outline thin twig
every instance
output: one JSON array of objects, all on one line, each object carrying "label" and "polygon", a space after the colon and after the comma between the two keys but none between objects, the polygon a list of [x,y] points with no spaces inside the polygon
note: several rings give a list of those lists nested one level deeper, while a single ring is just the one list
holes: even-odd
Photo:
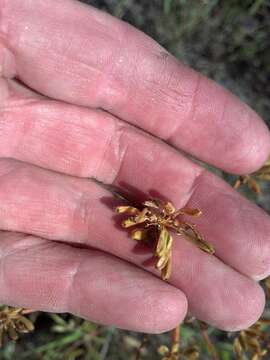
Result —
[{"label": "thin twig", "polygon": [[210,338],[207,332],[207,328],[205,324],[199,321],[199,326],[201,333],[203,339],[207,347],[209,353],[212,357],[213,360],[220,360],[220,358],[215,347]]},{"label": "thin twig", "polygon": [[145,346],[148,341],[148,337],[149,336],[145,335],[144,336],[139,347],[137,349],[134,360],[140,360],[142,353],[143,350]]},{"label": "thin twig", "polygon": [[115,328],[110,328],[108,331],[108,332],[107,336],[100,353],[100,358],[101,360],[105,360],[107,355],[112,338],[115,331]]},{"label": "thin twig", "polygon": [[173,344],[177,343],[178,345],[180,342],[180,326],[177,326],[172,332],[172,338]]},{"label": "thin twig", "polygon": [[177,349],[178,353],[180,349],[180,325],[178,326],[174,329],[172,331],[172,350],[173,350]]},{"label": "thin twig", "polygon": [[39,311],[35,310],[29,309],[25,309],[21,311],[21,314],[26,315],[31,314]]}]

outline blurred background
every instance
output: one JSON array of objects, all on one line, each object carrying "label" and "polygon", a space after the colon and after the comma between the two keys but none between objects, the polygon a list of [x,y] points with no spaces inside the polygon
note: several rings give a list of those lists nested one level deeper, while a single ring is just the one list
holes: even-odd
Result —
[{"label": "blurred background", "polygon": [[[265,120],[270,126],[270,0],[262,0],[160,0],[83,0],[88,4],[99,8],[132,24],[152,37],[180,60],[220,83],[253,107]],[[47,360],[62,359],[66,360],[85,359],[97,360],[162,359],[156,349],[162,344],[169,344],[170,338],[168,334],[157,336],[147,336],[96,325],[66,314],[60,316],[47,314],[34,314],[30,317],[35,323],[36,329],[34,333],[23,336],[16,344],[9,342],[0,350],[0,360],[41,359]],[[195,323],[181,328],[181,340],[183,346],[196,344],[200,351],[199,359],[216,359],[227,360],[235,358],[232,352],[232,335],[212,328],[207,328],[207,333],[214,343],[218,353],[216,357],[210,352],[202,338],[199,325]],[[270,209],[269,187],[262,185],[264,192],[259,196],[247,194],[261,206]],[[146,341],[139,358],[138,349],[142,341]],[[222,174],[227,180],[232,181],[229,175]],[[191,357],[183,357],[183,359],[196,359]],[[264,359],[270,359],[269,354]]]}]

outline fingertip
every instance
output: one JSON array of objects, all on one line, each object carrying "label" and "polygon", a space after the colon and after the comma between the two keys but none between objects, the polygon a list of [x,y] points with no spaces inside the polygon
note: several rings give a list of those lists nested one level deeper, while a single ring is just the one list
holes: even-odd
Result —
[{"label": "fingertip", "polygon": [[187,300],[184,294],[179,290],[175,288],[171,288],[169,292],[162,294],[159,293],[154,304],[154,313],[150,314],[149,309],[146,313],[146,321],[144,321],[144,332],[155,334],[163,333],[169,331],[173,329],[182,323],[187,313],[188,307]]},{"label": "fingertip", "polygon": [[220,326],[218,326],[221,330],[228,331],[232,332],[239,331],[246,329],[253,325],[261,316],[263,312],[265,305],[265,294],[261,286],[257,283],[253,281],[253,286],[249,285],[248,292],[242,296],[242,301],[238,303],[238,308],[228,322]]},{"label": "fingertip", "polygon": [[259,169],[265,162],[268,158],[270,153],[270,133],[268,128],[263,120],[249,107],[245,104],[241,104],[241,110],[239,110],[239,118],[237,119],[237,113],[233,106],[227,112],[227,116],[240,124],[235,124],[235,133],[233,136],[233,141],[231,144],[231,149],[228,149],[228,153],[231,154],[231,160],[227,164],[227,171],[237,174],[249,174]]}]

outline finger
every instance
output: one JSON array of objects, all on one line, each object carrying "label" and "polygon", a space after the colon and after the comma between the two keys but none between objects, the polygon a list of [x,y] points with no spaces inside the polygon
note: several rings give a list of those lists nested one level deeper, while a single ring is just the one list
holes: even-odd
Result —
[{"label": "finger", "polygon": [[[54,240],[83,244],[104,250],[156,273],[153,265],[148,264],[150,253],[145,252],[138,254],[134,248],[134,243],[123,230],[119,228],[115,222],[114,215],[110,206],[111,198],[108,192],[90,181],[66,176],[9,161],[2,161],[1,167],[0,194],[0,228],[8,230],[24,232]],[[214,257],[202,252],[181,238],[176,238],[174,244],[173,275],[170,282],[183,291],[188,299],[190,310],[200,319],[208,322],[220,328],[234,330],[246,327],[258,319],[262,311],[264,303],[264,296],[262,290],[257,283],[240,274]]]},{"label": "finger", "polygon": [[15,72],[26,84],[48,96],[84,106],[100,107],[136,125],[203,160],[231,172],[248,173],[259,167],[266,159],[270,151],[270,137],[267,128],[258,116],[247,106],[216,84],[179,63],[152,40],[130,26],[103,13],[74,1],[35,1],[35,6],[29,1],[12,0],[1,5],[2,58],[9,73]]},{"label": "finger", "polygon": [[103,252],[86,249],[79,249],[66,245],[22,234],[8,233],[0,233],[1,270],[1,287],[0,302],[11,305],[52,312],[70,312],[86,319],[107,325],[111,325],[136,331],[155,333],[171,329],[179,324],[185,316],[187,306],[185,297],[180,291],[146,272],[132,265]]},{"label": "finger", "polygon": [[[4,158],[11,158],[34,164],[38,166],[80,177],[94,178],[107,184],[120,185],[124,182],[144,191],[151,189],[160,189],[163,183],[166,190],[166,196],[172,197],[178,188],[177,195],[183,205],[187,200],[193,182],[201,172],[201,168],[185,158],[163,142],[139,130],[103,111],[74,106],[58,101],[53,101],[28,93],[24,94],[24,89],[15,82],[2,80],[0,86],[5,87],[5,97],[0,108],[2,118],[0,132],[0,156]],[[181,180],[181,188],[177,185]]]},{"label": "finger", "polygon": [[157,196],[169,199],[178,207],[183,207],[189,202],[190,206],[196,206],[203,211],[203,215],[198,221],[205,237],[214,244],[217,256],[231,266],[249,276],[261,279],[270,273],[270,251],[268,241],[268,234],[270,230],[269,218],[266,214],[236,193],[222,181],[204,171],[162,142],[118,120],[105,112],[78,107],[55,101],[18,96],[17,91],[13,94],[14,90],[12,85],[10,96],[3,106],[1,132],[0,156],[23,160],[43,167],[81,177],[93,177],[108,184],[114,184],[122,189],[127,189],[137,193],[139,189],[148,196]]},{"label": "finger", "polygon": [[199,207],[204,215],[200,218],[196,219],[196,223],[198,227],[204,235],[214,246],[216,250],[216,254],[220,259],[234,268],[256,280],[261,280],[270,275],[270,248],[269,243],[270,221],[269,215],[260,208],[246,199],[236,192],[227,184],[209,173],[203,173],[197,180],[189,201],[186,206]]}]

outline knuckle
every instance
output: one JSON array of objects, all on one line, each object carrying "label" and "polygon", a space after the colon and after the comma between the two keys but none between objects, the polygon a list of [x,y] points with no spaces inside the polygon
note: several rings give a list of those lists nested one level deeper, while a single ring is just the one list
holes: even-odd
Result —
[{"label": "knuckle", "polygon": [[106,145],[105,146],[101,160],[96,172],[97,174],[97,178],[101,181],[112,184],[116,181],[121,171],[125,158],[128,148],[129,140],[130,128],[121,123],[116,123],[111,135]]}]

